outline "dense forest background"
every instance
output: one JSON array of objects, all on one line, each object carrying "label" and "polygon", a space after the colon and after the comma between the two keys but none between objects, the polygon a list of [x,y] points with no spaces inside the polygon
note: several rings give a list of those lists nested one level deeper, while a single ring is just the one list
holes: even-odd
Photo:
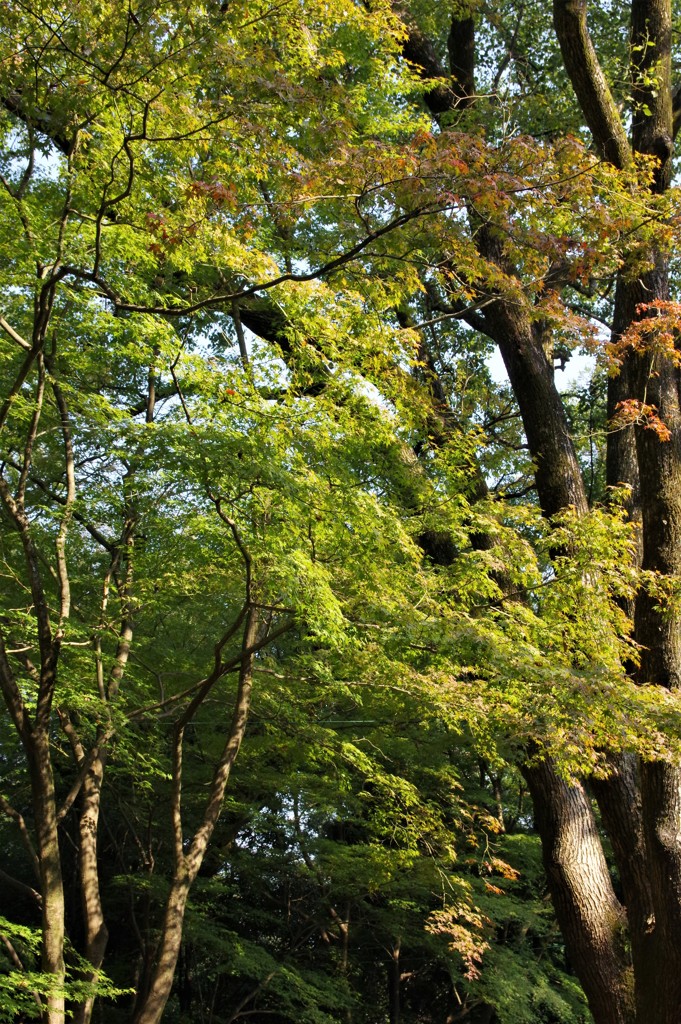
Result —
[{"label": "dense forest background", "polygon": [[[5,709],[0,721],[0,1020],[25,1021],[329,1024],[677,1024],[681,993],[681,788],[678,689],[681,679],[681,315],[675,280],[681,214],[673,176],[674,141],[681,117],[678,14],[667,0],[602,3],[587,12],[586,2],[430,0],[134,0],[57,3],[0,2],[0,681]],[[555,373],[579,359],[585,370],[560,392]],[[508,377],[489,372],[499,353]]]}]

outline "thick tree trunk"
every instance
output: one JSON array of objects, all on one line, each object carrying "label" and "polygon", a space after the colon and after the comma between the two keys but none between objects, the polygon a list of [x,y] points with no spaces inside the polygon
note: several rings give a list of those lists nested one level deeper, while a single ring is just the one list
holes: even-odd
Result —
[{"label": "thick tree trunk", "polygon": [[644,823],[654,909],[652,936],[653,954],[642,966],[637,975],[639,1014],[637,1024],[677,1024],[681,1011],[681,786],[679,768],[664,763],[652,762],[641,765]]},{"label": "thick tree trunk", "polygon": [[[637,1024],[678,1024],[681,1002],[681,776],[678,765],[645,762],[641,767],[640,803],[633,783],[615,780],[598,797],[620,869],[628,909],[636,984]],[[652,430],[637,426],[635,459],[630,430],[608,438],[608,482],[624,481],[632,486],[631,511],[636,518],[640,501],[643,568],[672,583],[681,573],[681,374],[668,357],[632,351],[625,358],[619,378],[610,386],[609,411],[612,416],[618,402],[631,397],[655,407],[672,436],[665,442]],[[631,8],[632,76],[632,152],[656,158],[652,192],[663,193],[672,179],[673,126],[671,75],[671,5],[669,0],[633,0]],[[570,77],[596,142],[605,158],[620,168],[630,159],[622,144],[621,124],[598,66],[585,58],[593,52],[586,28],[586,4],[575,0],[554,0],[554,20]],[[635,637],[642,650],[639,681],[675,690],[681,682],[681,617],[673,604],[660,611],[659,599],[642,590],[635,604]],[[633,280],[622,274],[617,287],[614,321],[614,340],[644,314],[638,306],[669,298],[666,259],[658,253],[654,270]],[[568,56],[577,49],[576,61]]]},{"label": "thick tree trunk", "polygon": [[535,806],[535,824],[542,840],[543,860],[556,913],[572,964],[582,984],[595,1020],[600,1024],[633,1024],[635,1019],[634,998],[634,980],[626,952],[626,914],[615,894],[588,796],[581,785],[570,785],[560,778],[548,760],[522,769]]},{"label": "thick tree trunk", "polygon": [[646,1019],[646,1008],[651,1005],[651,987],[655,989],[658,960],[655,932],[655,916],[648,855],[645,840],[638,761],[635,755],[629,754],[610,759],[610,775],[604,779],[592,778],[591,785],[599,805],[602,822],[610,840],[619,875],[627,916],[635,980],[635,992],[639,1023]]},{"label": "thick tree trunk", "polygon": [[[635,1021],[634,978],[626,948],[627,915],[614,890],[590,800],[582,785],[571,785],[560,778],[549,759],[522,769],[532,795],[536,826],[541,838],[548,885],[569,956],[584,989],[597,1024],[631,1024]],[[501,301],[493,305],[485,316],[492,336],[497,340],[519,405],[528,442],[536,467],[535,479],[541,507],[548,518],[570,505],[583,514],[589,508],[562,401],[555,386],[553,369],[544,352],[541,340],[520,302],[514,307]],[[489,259],[494,251],[488,242],[485,253]],[[648,902],[643,900],[647,912],[651,911]],[[609,789],[606,780],[601,789]]]},{"label": "thick tree trunk", "polygon": [[[633,980],[625,949],[626,915],[614,892],[590,801],[582,786],[566,784],[558,775],[549,760],[523,769],[531,791],[549,886],[571,960],[582,983],[597,1024],[632,1024],[635,1018]],[[485,331],[499,346],[520,411],[527,440],[535,465],[535,477],[541,508],[548,518],[570,506],[584,514],[589,507],[562,400],[556,388],[552,362],[547,358],[540,331],[521,291],[488,304],[481,319]],[[514,273],[504,254],[503,240],[487,225],[477,224],[476,235],[480,255],[501,267],[512,279]],[[473,77],[469,67],[465,84],[455,67],[450,67],[454,81],[473,90]],[[613,145],[628,150],[621,128]],[[457,32],[453,23],[450,38]]]},{"label": "thick tree trunk", "polygon": [[[641,765],[643,821],[654,916],[648,928],[654,950],[637,973],[640,1024],[674,1024],[678,1021],[681,998],[681,773],[678,765],[660,762]],[[681,407],[679,397],[681,376],[670,360],[659,360],[653,369],[650,356],[632,356],[638,395],[656,406],[672,437],[662,442],[655,432],[638,427],[636,439],[641,486],[643,569],[656,573],[662,584],[667,580],[671,588],[681,575]],[[660,608],[660,599],[643,589],[636,600],[635,637],[641,648],[640,682],[675,690],[681,685],[681,615],[673,598],[667,607]],[[666,275],[657,274],[651,285],[652,298],[667,298]]]},{"label": "thick tree trunk", "polygon": [[[533,328],[527,310],[520,304],[515,308],[501,299],[491,307],[486,317],[490,334],[498,344],[518,403],[530,451],[536,464],[535,477],[539,498],[544,514],[549,517],[572,505],[579,513],[586,513],[588,506],[582,478],[561,398],[555,386],[553,367],[547,358],[540,340]],[[485,246],[484,255],[489,255],[489,247]]]},{"label": "thick tree trunk", "polygon": [[619,112],[599,63],[587,27],[587,0],[554,0],[553,9],[554,24],[565,67],[573,85],[584,117],[602,156],[616,167],[623,168],[631,161],[631,152],[624,127]]}]

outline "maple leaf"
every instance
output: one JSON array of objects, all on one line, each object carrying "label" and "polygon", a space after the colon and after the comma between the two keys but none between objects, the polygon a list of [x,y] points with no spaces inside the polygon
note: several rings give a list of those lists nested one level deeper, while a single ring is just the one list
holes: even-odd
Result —
[{"label": "maple leaf", "polygon": [[617,341],[605,346],[606,356],[611,374],[616,375],[626,355],[632,351],[670,359],[677,365],[681,362],[681,352],[676,347],[681,335],[681,303],[656,299],[653,303],[640,303],[635,310],[639,318],[633,322]]},{"label": "maple leaf", "polygon": [[660,441],[666,442],[671,439],[671,431],[660,417],[656,406],[642,402],[637,399],[628,399],[617,403],[615,414],[608,423],[612,431],[619,430],[631,425],[641,426],[654,432]]}]

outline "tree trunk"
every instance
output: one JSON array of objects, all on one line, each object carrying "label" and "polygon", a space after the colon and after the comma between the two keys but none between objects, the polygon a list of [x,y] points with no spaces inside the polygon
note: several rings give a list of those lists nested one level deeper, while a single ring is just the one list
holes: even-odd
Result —
[{"label": "tree trunk", "polygon": [[[88,973],[86,980],[91,983],[95,983],[102,966],[108,940],[108,933],[103,912],[99,882],[98,844],[97,839],[100,808],[101,789],[107,757],[103,752],[94,762],[83,783],[79,829],[80,881],[85,933],[85,956],[92,968]],[[74,1024],[89,1024],[96,998],[92,995],[74,1008],[73,1017]]]},{"label": "tree trunk", "polygon": [[41,883],[42,907],[42,947],[41,970],[51,976],[54,992],[48,995],[44,1020],[45,1024],[65,1024],[65,1001],[62,993],[65,975],[64,952],[65,928],[65,904],[59,845],[54,783],[48,736],[43,730],[36,730],[31,737],[31,778],[35,826]]},{"label": "tree trunk", "polygon": [[[641,767],[640,802],[633,782],[622,774],[599,793],[599,802],[620,868],[628,909],[636,984],[637,1024],[677,1024],[681,1002],[681,778],[677,764],[645,763]],[[671,75],[671,5],[669,0],[633,0],[631,8],[632,138],[629,153],[623,147],[621,122],[597,63],[586,59],[593,52],[586,28],[586,5],[572,0],[554,0],[554,21],[570,78],[594,138],[604,158],[620,168],[639,153],[656,159],[651,192],[663,194],[672,179],[673,126]],[[678,580],[681,569],[681,374],[667,355],[629,351],[619,376],[609,389],[609,411],[612,416],[618,402],[630,397],[655,407],[672,436],[665,442],[652,430],[637,425],[635,456],[630,431],[609,435],[607,472],[609,483],[626,482],[632,486],[631,513],[636,518],[640,501],[643,569],[655,573],[662,582]],[[644,588],[636,600],[634,637],[642,649],[638,681],[675,690],[681,682],[681,617],[673,602],[665,609]],[[657,253],[652,271],[634,278],[623,273],[617,285],[613,334],[616,341],[631,323],[647,314],[640,306],[669,298],[667,258]],[[567,56],[577,48],[576,61]]]},{"label": "tree trunk", "polygon": [[[625,947],[626,915],[614,892],[590,800],[581,785],[570,785],[560,778],[549,760],[523,768],[533,799],[537,827],[540,834],[548,883],[569,954],[587,996],[597,1024],[633,1024],[635,1017],[633,982]],[[555,385],[553,366],[544,349],[543,338],[520,287],[514,296],[499,296],[472,325],[488,334],[499,346],[521,414],[528,445],[535,464],[535,478],[541,508],[548,518],[572,506],[582,515],[589,507],[563,403]],[[505,257],[503,242],[488,225],[478,224],[475,232],[480,255],[498,265],[511,280],[518,275]],[[621,126],[614,139],[624,161],[628,148]],[[614,104],[607,114],[617,116]]]},{"label": "tree trunk", "polygon": [[556,913],[572,964],[582,984],[595,1020],[600,1024],[631,1024],[635,1021],[633,976],[625,950],[626,914],[615,894],[588,796],[581,785],[569,785],[559,777],[550,762],[545,760],[536,765],[523,767],[523,773],[534,801],[536,826],[542,839],[543,860]]},{"label": "tree trunk", "polygon": [[170,994],[181,947],[186,905],[192,880],[185,867],[176,872],[166,904],[161,933],[160,952],[153,973],[152,981],[147,997],[135,1017],[135,1024],[159,1024]]},{"label": "tree trunk", "polygon": [[681,791],[678,767],[658,762],[642,764],[642,790],[644,823],[654,910],[654,917],[649,928],[653,950],[637,976],[639,1011],[638,1024],[676,1024],[679,1019],[681,1000]]},{"label": "tree trunk", "polygon": [[[249,604],[243,633],[241,661],[237,691],[229,733],[214,774],[202,822],[189,843],[185,844],[182,833],[181,793],[182,789],[182,745],[184,728],[221,674],[220,655],[222,645],[218,645],[214,678],[208,680],[190,703],[176,725],[173,776],[172,814],[175,837],[175,867],[165,910],[156,962],[153,971],[148,995],[135,1014],[134,1024],[159,1024],[171,990],[181,949],[185,910],[190,890],[200,868],[222,808],[227,783],[245,733],[251,702],[253,674],[253,659],[260,626],[260,616],[257,607]],[[244,552],[250,582],[250,557],[244,548]]]},{"label": "tree trunk", "polygon": [[645,1008],[650,1005],[650,986],[654,987],[658,960],[655,937],[655,917],[649,864],[645,838],[638,761],[634,754],[610,758],[610,773],[606,779],[592,778],[591,784],[600,808],[602,821],[611,843],[623,893],[623,901],[626,908],[635,979],[635,991],[638,1014],[637,1021],[645,1020]]}]

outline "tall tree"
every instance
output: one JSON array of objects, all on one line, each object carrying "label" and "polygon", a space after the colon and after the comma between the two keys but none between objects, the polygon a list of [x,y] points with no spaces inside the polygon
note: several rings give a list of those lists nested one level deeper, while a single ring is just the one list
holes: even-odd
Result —
[{"label": "tall tree", "polygon": [[[385,6],[368,17],[351,4],[333,11],[242,6],[211,10],[151,4],[123,11],[111,5],[60,10],[38,6],[3,12],[3,188],[4,262],[2,452],[3,552],[10,582],[2,617],[0,684],[30,780],[30,811],[3,797],[3,808],[19,825],[37,875],[36,902],[42,918],[41,975],[32,994],[49,1024],[61,1021],[71,1000],[77,1020],[89,1021],[100,982],[108,935],[99,874],[102,807],[112,747],[131,752],[149,715],[158,718],[160,733],[148,767],[168,775],[173,863],[169,867],[164,915],[134,1011],[138,1022],[159,1021],[171,991],[188,897],[221,812],[227,782],[247,726],[256,657],[295,625],[301,641],[334,637],[343,616],[328,573],[314,555],[324,544],[326,516],[308,509],[329,504],[316,487],[317,446],[331,445],[330,400],[319,411],[293,403],[310,372],[288,384],[285,371],[270,361],[253,370],[235,303],[290,281],[313,280],[319,268],[292,270],[287,252],[287,203],[308,203],[304,172],[333,147],[309,127],[313,82],[327,83],[335,133],[378,115],[366,99],[379,93],[369,51],[385,37],[394,47],[393,17]],[[187,818],[183,761],[187,735],[218,693],[233,705],[213,757],[202,806]],[[67,861],[59,828],[69,819],[76,849],[83,959],[68,962]],[[233,316],[240,358],[205,351],[224,331]],[[356,88],[335,88],[334,75],[353,55],[365,70]],[[334,526],[339,547],[365,531],[351,516]],[[380,414],[362,401],[347,421],[350,434]],[[164,653],[158,645],[159,620],[176,622],[175,638]],[[360,518],[371,506],[370,482],[361,484]],[[353,245],[360,252],[381,229],[366,228]],[[267,244],[273,235],[287,265],[280,271]],[[393,520],[387,545],[410,543]],[[310,414],[322,440],[310,441],[305,424]],[[354,253],[329,255],[325,262],[341,264]],[[171,736],[163,739],[162,721],[172,714]],[[303,594],[316,625],[297,607]],[[390,427],[375,432],[390,447]],[[287,544],[288,523],[298,538]],[[211,609],[195,609],[210,596]],[[346,477],[348,500],[356,492]]]},{"label": "tall tree", "polygon": [[[644,759],[638,769],[626,757],[612,764],[609,776],[595,786],[604,824],[609,833],[623,886],[623,904],[614,891],[586,789],[562,779],[547,760],[534,760],[523,769],[533,794],[549,882],[565,939],[597,1022],[669,1021],[676,1019],[680,1000],[678,955],[679,869],[679,771],[674,762]],[[622,246],[612,314],[612,341],[618,354],[618,372],[610,382],[608,402],[613,428],[608,437],[607,482],[614,487],[627,484],[629,514],[641,523],[643,570],[656,575],[669,599],[642,585],[636,599],[634,636],[642,651],[636,681],[674,690],[678,676],[678,613],[672,595],[679,568],[677,525],[679,429],[675,307],[669,307],[669,252],[661,223],[658,243],[650,245],[642,264],[631,247]],[[632,192],[643,204],[666,193],[671,182],[673,145],[676,128],[672,82],[672,12],[670,3],[633,3],[627,51],[630,88],[623,104],[615,98],[589,33],[586,4],[556,1],[552,15],[564,65],[599,158],[625,175],[637,168],[640,180],[632,180]],[[519,287],[512,294],[498,290],[483,312],[467,319],[500,346],[536,467],[535,481],[541,505],[547,517],[570,505],[583,515],[588,503],[565,409],[554,382],[550,323],[539,317],[532,293],[521,293],[522,269],[513,258],[509,227],[469,205],[469,219],[481,254]],[[485,100],[476,93],[473,32],[486,19],[471,12],[455,13],[447,32],[448,69],[439,64],[436,45],[412,21],[405,53],[428,78],[440,83],[424,96],[431,111],[440,121]],[[571,240],[572,251],[547,270],[546,285],[569,301],[570,288],[591,275],[569,269],[578,251]],[[519,9],[515,28],[507,24],[507,61],[532,66],[530,52],[523,52],[523,11]],[[661,318],[662,325],[645,321],[648,317]]]}]

